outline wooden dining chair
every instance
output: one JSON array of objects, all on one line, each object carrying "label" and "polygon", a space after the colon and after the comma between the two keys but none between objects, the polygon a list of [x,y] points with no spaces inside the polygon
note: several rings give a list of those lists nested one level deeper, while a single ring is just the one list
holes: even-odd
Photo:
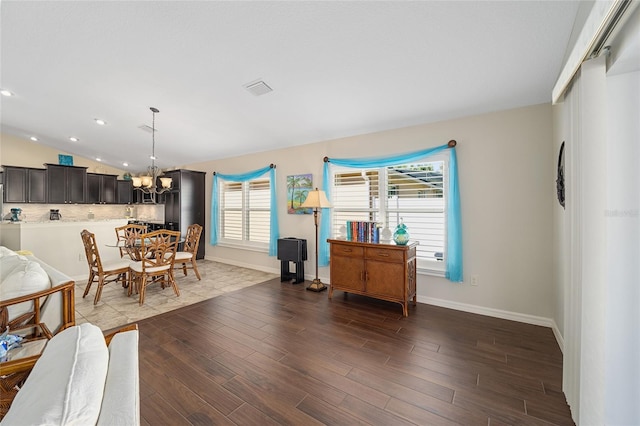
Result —
[{"label": "wooden dining chair", "polygon": [[185,240],[183,247],[183,250],[176,253],[175,260],[176,267],[181,267],[185,276],[187,275],[187,268],[193,269],[198,280],[202,280],[200,274],[197,268],[196,257],[200,239],[203,227],[198,224],[193,224],[188,227]]},{"label": "wooden dining chair", "polygon": [[96,290],[96,294],[94,300],[94,306],[100,299],[103,287],[108,283],[116,281],[121,281],[124,287],[128,282],[128,275],[130,267],[130,262],[126,260],[115,261],[104,263],[101,260],[95,236],[96,235],[85,229],[81,233],[81,235],[89,268],[89,278],[83,295],[83,299],[88,294],[93,283],[97,282],[98,286]]},{"label": "wooden dining chair", "polygon": [[178,286],[175,281],[173,271],[176,251],[180,236],[180,231],[159,230],[141,235],[140,242],[140,261],[132,261],[129,266],[130,272],[130,277],[129,294],[136,290],[139,294],[139,303],[141,306],[144,302],[146,287],[153,283],[160,283],[163,288],[171,286],[177,296],[180,295]]},{"label": "wooden dining chair", "polygon": [[139,261],[139,252],[138,248],[140,239],[142,234],[147,233],[147,228],[145,225],[135,224],[128,224],[118,227],[116,227],[115,230],[121,258],[127,255],[133,260]]}]

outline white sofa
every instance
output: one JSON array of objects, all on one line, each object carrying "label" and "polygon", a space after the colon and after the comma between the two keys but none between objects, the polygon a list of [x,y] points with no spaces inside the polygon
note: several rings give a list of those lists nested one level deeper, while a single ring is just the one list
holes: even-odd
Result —
[{"label": "white sofa", "polygon": [[15,397],[0,425],[140,425],[139,400],[138,339],[137,326],[130,326],[106,338],[99,328],[89,323],[79,325],[67,328],[53,337],[48,343],[24,384]]},{"label": "white sofa", "polygon": [[8,324],[11,328],[30,323],[43,323],[54,334],[63,329],[75,324],[74,295],[74,282],[71,278],[32,255],[21,255],[5,247],[0,246],[0,329],[4,330]]}]

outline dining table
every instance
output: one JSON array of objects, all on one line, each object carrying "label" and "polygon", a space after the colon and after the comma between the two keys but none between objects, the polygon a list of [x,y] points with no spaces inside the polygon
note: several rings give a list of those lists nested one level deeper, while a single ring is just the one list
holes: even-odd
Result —
[{"label": "dining table", "polygon": [[[142,239],[136,238],[137,239],[125,240],[119,240],[114,243],[106,243],[105,246],[112,248],[116,248],[123,249],[129,256],[133,261],[142,261],[141,247],[142,249]],[[178,241],[178,245],[184,243],[185,238],[181,237]]]}]

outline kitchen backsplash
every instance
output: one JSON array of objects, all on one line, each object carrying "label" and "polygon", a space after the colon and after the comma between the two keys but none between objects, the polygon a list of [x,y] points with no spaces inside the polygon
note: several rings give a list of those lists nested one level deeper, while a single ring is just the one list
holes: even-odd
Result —
[{"label": "kitchen backsplash", "polygon": [[164,204],[156,204],[115,205],[99,204],[94,205],[88,204],[36,204],[32,203],[20,204],[3,204],[2,220],[9,220],[11,216],[11,208],[22,208],[22,220],[26,222],[38,222],[49,221],[49,217],[50,209],[58,209],[61,216],[61,220],[66,221],[98,220],[117,219],[129,217],[141,220],[156,221],[164,222]]}]

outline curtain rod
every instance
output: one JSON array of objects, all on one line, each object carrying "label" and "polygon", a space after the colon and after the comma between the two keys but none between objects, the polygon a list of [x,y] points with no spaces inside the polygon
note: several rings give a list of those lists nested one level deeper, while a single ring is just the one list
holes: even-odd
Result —
[{"label": "curtain rod", "polygon": [[[270,168],[275,169],[276,167],[276,165],[272,163],[269,166]],[[215,175],[218,173],[215,171],[214,170],[213,175]]]},{"label": "curtain rod", "polygon": [[[447,144],[447,146],[450,148],[454,148],[456,145],[457,147],[457,141],[452,139]],[[324,162],[330,162],[330,158],[327,156],[326,155],[323,159]]]}]

